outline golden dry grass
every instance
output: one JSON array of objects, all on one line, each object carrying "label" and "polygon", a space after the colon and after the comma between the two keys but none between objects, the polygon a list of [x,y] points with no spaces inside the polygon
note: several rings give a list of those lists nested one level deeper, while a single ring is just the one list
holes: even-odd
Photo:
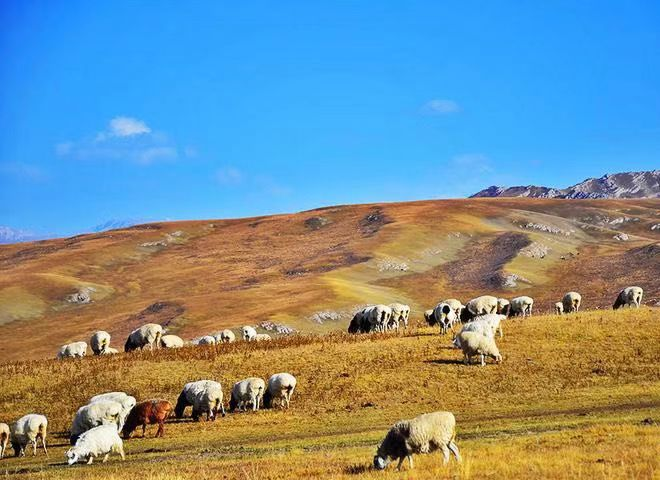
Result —
[{"label": "golden dry grass", "polygon": [[[637,310],[590,312],[560,317],[538,316],[524,321],[507,319],[504,338],[498,341],[505,362],[484,367],[462,365],[460,352],[449,347],[449,339],[426,327],[400,335],[349,335],[301,336],[275,340],[269,344],[236,344],[63,361],[47,360],[0,364],[0,421],[12,420],[28,412],[43,412],[50,420],[50,457],[0,460],[0,472],[20,478],[130,478],[163,479],[252,478],[415,479],[457,478],[652,479],[660,475],[660,381],[660,314],[657,309],[644,308]],[[235,381],[250,376],[267,377],[282,370],[292,372],[299,380],[290,411],[266,410],[255,413],[231,414],[214,422],[169,422],[164,439],[132,439],[124,443],[128,456],[125,463],[113,457],[106,465],[66,467],[63,463],[67,440],[65,434],[75,410],[94,394],[111,390],[125,390],[140,399],[161,397],[174,402],[184,382],[204,378],[220,379],[227,393]],[[393,421],[440,409],[454,411],[458,424],[458,443],[465,462],[442,467],[440,454],[417,456],[415,470],[376,472],[369,467],[376,447]]]}]

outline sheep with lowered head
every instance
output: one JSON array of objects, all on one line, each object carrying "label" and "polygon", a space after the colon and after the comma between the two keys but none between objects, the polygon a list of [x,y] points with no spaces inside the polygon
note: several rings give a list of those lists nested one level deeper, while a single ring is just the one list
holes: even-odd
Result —
[{"label": "sheep with lowered head", "polygon": [[564,311],[562,302],[557,302],[554,304],[554,308],[555,314],[559,315],[563,314]]},{"label": "sheep with lowered head", "polygon": [[259,410],[259,406],[264,394],[266,386],[264,380],[260,378],[253,377],[237,382],[232,389],[229,411],[232,412],[238,408],[240,410],[245,410],[247,405],[252,405],[252,410],[255,411]]},{"label": "sheep with lowered head", "polygon": [[217,342],[226,343],[230,343],[234,342],[236,338],[234,333],[232,330],[228,329],[224,329],[219,335],[216,335],[216,340]]},{"label": "sheep with lowered head", "polygon": [[193,344],[200,346],[211,345],[215,345],[216,343],[216,338],[213,336],[209,335],[205,335],[193,341]]},{"label": "sheep with lowered head", "polygon": [[534,302],[533,298],[526,296],[518,296],[520,297],[513,298],[510,302],[510,307],[509,312],[511,316],[516,316],[521,315],[524,319],[524,317],[531,316]]},{"label": "sheep with lowered head", "polygon": [[181,348],[185,345],[183,339],[176,335],[169,334],[167,335],[163,335],[160,340],[161,347],[166,349]]},{"label": "sheep with lowered head", "polygon": [[564,313],[569,313],[578,312],[581,305],[582,296],[577,292],[572,291],[565,294],[562,300],[563,308]]},{"label": "sheep with lowered head", "polygon": [[87,348],[87,344],[81,341],[79,342],[75,342],[68,344],[62,346],[59,351],[57,355],[57,359],[70,358],[83,358],[86,354]]},{"label": "sheep with lowered head", "polygon": [[461,311],[461,321],[469,321],[476,316],[491,313],[496,313],[498,301],[496,297],[488,295],[482,295],[484,296],[477,297],[469,301]]},{"label": "sheep with lowered head", "polygon": [[0,460],[4,457],[7,446],[9,442],[10,434],[10,429],[8,424],[4,423],[0,423]]},{"label": "sheep with lowered head", "polygon": [[506,299],[502,298],[498,298],[497,310],[496,313],[508,316],[509,315],[510,305],[510,301]]},{"label": "sheep with lowered head", "polygon": [[103,455],[103,464],[107,461],[110,453],[119,453],[123,461],[125,458],[123,447],[123,443],[115,426],[111,425],[100,425],[85,432],[78,438],[74,445],[66,452],[67,462],[70,465],[80,462],[85,462],[90,465],[96,457]]},{"label": "sheep with lowered head", "polygon": [[464,364],[470,364],[473,356],[479,356],[481,366],[485,366],[485,357],[491,357],[498,363],[502,362],[502,358],[495,342],[494,338],[490,337],[478,332],[465,331],[457,334],[457,342],[459,343],[464,355]]},{"label": "sheep with lowered head", "polygon": [[115,355],[119,353],[120,352],[116,349],[112,347],[105,347],[103,351],[102,350],[101,355]]},{"label": "sheep with lowered head", "polygon": [[458,322],[458,317],[457,317],[454,309],[452,309],[450,305],[446,303],[440,303],[435,307],[433,311],[434,323],[439,325],[441,330],[441,334],[446,334],[450,327],[453,329],[454,324]]},{"label": "sheep with lowered head", "polygon": [[242,328],[242,336],[245,341],[254,341],[257,335],[257,332],[255,328],[251,326],[245,326],[243,327]]},{"label": "sheep with lowered head", "polygon": [[28,444],[32,444],[33,448],[33,455],[36,456],[38,439],[41,441],[44,452],[48,456],[46,445],[46,440],[48,423],[47,419],[44,415],[36,414],[27,414],[19,419],[11,426],[10,439],[16,457],[25,456],[25,450]]},{"label": "sheep with lowered head", "polygon": [[118,402],[110,400],[100,400],[79,408],[74,417],[70,433],[70,444],[74,445],[82,433],[100,425],[113,425],[116,430],[121,430],[122,424],[122,405]]},{"label": "sheep with lowered head", "polygon": [[456,423],[454,415],[450,412],[440,411],[421,415],[410,420],[403,420],[396,423],[391,427],[378,449],[373,461],[374,467],[379,470],[384,470],[392,460],[398,460],[397,468],[400,469],[405,458],[408,458],[410,468],[413,469],[413,454],[428,454],[440,449],[443,455],[443,464],[448,464],[450,453],[454,455],[457,461],[461,461],[459,450],[455,443],[456,431]]},{"label": "sheep with lowered head", "polygon": [[163,330],[162,325],[151,323],[142,326],[130,333],[126,341],[124,350],[127,352],[133,351],[138,349],[142,349],[147,346],[152,350],[160,347],[160,340],[163,334]]},{"label": "sheep with lowered head", "polygon": [[489,314],[476,317],[474,320],[462,326],[461,332],[466,331],[472,331],[481,333],[494,339],[496,333],[499,332],[501,339],[503,336],[502,321],[507,318],[503,315],[497,314]]},{"label": "sheep with lowered head", "polygon": [[95,356],[96,355],[100,355],[104,353],[105,349],[109,347],[110,343],[111,337],[109,333],[105,331],[97,331],[91,336],[90,341],[90,346]]},{"label": "sheep with lowered head", "polygon": [[220,383],[212,380],[199,380],[201,381],[190,382],[185,385],[178,399],[175,409],[176,418],[182,418],[186,407],[192,405],[192,418],[196,421],[200,419],[203,414],[206,414],[207,421],[214,420],[219,410],[224,418],[225,414],[225,409],[223,403],[223,391]]},{"label": "sheep with lowered head", "polygon": [[393,303],[389,305],[392,312],[392,315],[388,323],[388,329],[393,329],[398,331],[401,323],[404,325],[404,329],[408,329],[408,323],[410,311],[410,307],[407,305],[399,303]]},{"label": "sheep with lowered head", "polygon": [[424,312],[424,318],[426,322],[429,326],[434,326],[435,324],[435,318],[433,314],[434,313],[434,309],[429,309]]},{"label": "sheep with lowered head", "polygon": [[106,392],[108,393],[99,394],[94,396],[89,400],[89,404],[104,401],[114,401],[120,404],[122,408],[120,415],[120,421],[119,426],[120,430],[131,410],[135,407],[137,402],[135,397],[129,395],[124,392]]},{"label": "sheep with lowered head", "polygon": [[454,311],[457,317],[460,318],[461,314],[461,311],[465,308],[463,304],[462,304],[460,300],[452,298],[448,299],[446,299],[439,303],[445,303],[449,305]]},{"label": "sheep with lowered head", "polygon": [[392,316],[392,309],[386,305],[378,304],[365,308],[364,313],[364,318],[368,320],[369,327],[369,331],[383,332],[387,330],[388,325]]},{"label": "sheep with lowered head", "polygon": [[643,295],[643,288],[635,286],[631,286],[623,289],[619,293],[613,307],[615,310],[624,306],[640,308],[641,304]]},{"label": "sheep with lowered head", "polygon": [[269,378],[267,388],[263,398],[263,403],[265,408],[272,408],[276,401],[280,404],[280,408],[284,408],[288,409],[290,405],[290,400],[295,388],[297,384],[296,378],[292,375],[288,373],[279,373],[273,375]]}]

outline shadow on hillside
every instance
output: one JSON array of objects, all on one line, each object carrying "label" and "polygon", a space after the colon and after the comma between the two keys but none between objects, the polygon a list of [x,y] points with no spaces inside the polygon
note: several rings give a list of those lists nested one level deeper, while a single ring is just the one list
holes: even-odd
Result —
[{"label": "shadow on hillside", "polygon": [[346,474],[356,475],[363,474],[367,472],[372,468],[368,466],[363,464],[354,464],[356,465],[351,465],[343,469]]},{"label": "shadow on hillside", "polygon": [[426,363],[431,364],[446,365],[463,365],[463,360],[461,359],[436,359],[434,360],[427,360],[423,362]]}]

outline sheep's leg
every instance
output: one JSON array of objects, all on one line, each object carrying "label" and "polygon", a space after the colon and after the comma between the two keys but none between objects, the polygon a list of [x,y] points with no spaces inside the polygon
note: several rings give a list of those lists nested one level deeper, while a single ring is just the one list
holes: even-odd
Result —
[{"label": "sheep's leg", "polygon": [[413,464],[413,458],[412,454],[409,454],[407,458],[408,458],[409,464],[410,469],[413,469],[414,465]]},{"label": "sheep's leg", "polygon": [[42,447],[46,456],[47,457],[48,457],[48,453],[46,445],[45,437],[42,436],[41,439],[42,443]]},{"label": "sheep's leg", "polygon": [[484,354],[480,354],[480,362],[481,366],[485,366],[485,358]]},{"label": "sheep's leg", "polygon": [[33,456],[36,456],[37,452],[37,442],[38,440],[36,436],[32,443],[33,445]]},{"label": "sheep's leg", "polygon": [[450,452],[447,446],[448,445],[442,445],[441,447],[443,458],[443,465],[445,465],[448,463],[450,456]]},{"label": "sheep's leg", "polygon": [[164,419],[162,419],[158,424],[158,428],[156,433],[156,437],[163,437],[164,435]]},{"label": "sheep's leg", "polygon": [[453,453],[455,457],[458,462],[461,462],[461,458],[457,445],[452,441],[450,441],[448,445],[449,450]]},{"label": "sheep's leg", "polygon": [[106,453],[103,458],[102,463],[106,463],[108,459],[109,455],[109,453]]},{"label": "sheep's leg", "polygon": [[145,438],[146,432],[146,424],[145,422],[142,426],[142,438]]},{"label": "sheep's leg", "polygon": [[120,454],[122,461],[125,460],[125,453],[123,447],[123,443],[122,445],[121,443],[116,446],[116,452]]},{"label": "sheep's leg", "polygon": [[93,463],[94,457],[93,455],[90,455],[88,459],[87,464],[90,465]]},{"label": "sheep's leg", "polygon": [[401,470],[402,465],[405,458],[406,457],[400,457],[399,460],[397,467],[397,470]]},{"label": "sheep's leg", "polygon": [[469,365],[470,363],[470,358],[468,354],[466,354],[468,353],[464,354],[464,363],[465,365]]}]

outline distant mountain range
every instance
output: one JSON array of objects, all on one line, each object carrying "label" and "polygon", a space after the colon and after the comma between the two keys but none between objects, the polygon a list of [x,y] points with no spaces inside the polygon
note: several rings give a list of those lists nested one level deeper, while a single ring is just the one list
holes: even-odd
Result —
[{"label": "distant mountain range", "polygon": [[0,226],[0,244],[5,244],[23,242],[29,241],[38,240],[42,238],[32,232],[25,230],[15,229],[10,227],[4,226]]},{"label": "distant mountain range", "polygon": [[490,197],[522,197],[545,198],[591,199],[606,198],[660,198],[660,170],[638,172],[625,172],[605,175],[599,178],[590,178],[570,187],[562,189],[535,185],[509,187],[491,186],[474,194],[469,198]]},{"label": "distant mountain range", "polygon": [[[38,234],[31,231],[13,228],[8,226],[0,226],[0,244],[7,244],[40,240],[58,237],[63,235],[45,234]],[[111,219],[101,224],[94,226],[83,233],[97,233],[115,229],[127,228],[139,224],[147,223],[153,220],[146,219],[133,218],[131,219]],[[84,232],[75,232],[79,234]]]}]

